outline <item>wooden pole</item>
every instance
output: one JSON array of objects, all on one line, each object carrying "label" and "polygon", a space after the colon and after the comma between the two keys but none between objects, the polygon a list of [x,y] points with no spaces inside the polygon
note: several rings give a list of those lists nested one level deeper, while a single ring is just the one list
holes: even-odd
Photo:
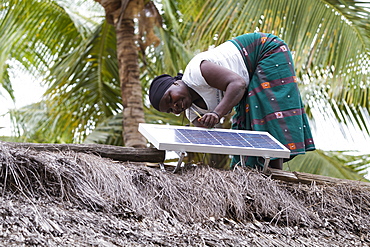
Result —
[{"label": "wooden pole", "polygon": [[368,182],[351,180],[335,178],[326,176],[306,173],[300,172],[292,172],[274,169],[269,168],[266,175],[270,175],[273,179],[279,180],[287,182],[300,183],[309,184],[313,183],[322,184],[345,184],[356,185],[364,189],[369,189],[370,191],[370,183]]},{"label": "wooden pole", "polygon": [[39,143],[26,143],[6,142],[0,141],[0,145],[8,146],[15,148],[29,148],[38,151],[71,151],[95,154],[105,158],[112,158],[110,159],[126,162],[126,161],[137,162],[157,162],[162,163],[165,159],[165,151],[154,148],[139,148],[116,146],[111,145],[93,144],[61,144]]}]

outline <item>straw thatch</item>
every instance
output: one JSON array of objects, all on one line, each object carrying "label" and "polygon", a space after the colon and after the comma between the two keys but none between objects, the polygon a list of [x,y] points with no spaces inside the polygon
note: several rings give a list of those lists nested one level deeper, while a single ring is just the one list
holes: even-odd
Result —
[{"label": "straw thatch", "polygon": [[147,167],[139,163],[119,162],[89,154],[68,151],[52,152],[13,147],[0,144],[0,159],[1,163],[0,184],[2,199],[0,203],[0,241],[3,245],[18,246],[26,245],[43,246],[370,246],[370,189],[349,184],[326,185],[289,183],[275,180],[254,170],[240,168],[233,171],[222,171],[206,167],[189,167],[175,174]]}]

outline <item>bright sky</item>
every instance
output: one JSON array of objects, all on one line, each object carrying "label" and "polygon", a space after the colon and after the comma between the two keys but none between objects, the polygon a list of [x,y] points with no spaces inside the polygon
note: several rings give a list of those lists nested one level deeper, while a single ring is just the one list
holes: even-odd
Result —
[{"label": "bright sky", "polygon": [[[1,105],[0,106],[0,128],[0,136],[7,136],[11,135],[11,125],[10,118],[8,114],[6,114],[9,110],[9,109],[20,108],[27,105],[40,101],[44,90],[38,82],[33,81],[32,77],[26,74],[18,74],[16,78],[12,78],[12,84],[16,101],[17,102],[13,102],[12,100],[4,89],[0,88],[1,95],[0,96]],[[1,116],[5,114],[7,115]]]}]

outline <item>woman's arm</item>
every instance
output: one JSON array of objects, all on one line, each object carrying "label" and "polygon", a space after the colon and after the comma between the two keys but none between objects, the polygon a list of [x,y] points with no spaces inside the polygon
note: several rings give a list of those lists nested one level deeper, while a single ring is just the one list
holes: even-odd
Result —
[{"label": "woman's arm", "polygon": [[[200,67],[202,75],[210,86],[221,90],[225,92],[223,98],[213,111],[216,113],[208,113],[202,116],[202,117],[199,121],[200,124],[206,127],[212,127],[219,122],[220,118],[227,114],[242,98],[245,92],[246,86],[246,82],[241,76],[234,72],[226,68],[206,60],[201,63]],[[199,120],[197,119],[193,123]]]}]

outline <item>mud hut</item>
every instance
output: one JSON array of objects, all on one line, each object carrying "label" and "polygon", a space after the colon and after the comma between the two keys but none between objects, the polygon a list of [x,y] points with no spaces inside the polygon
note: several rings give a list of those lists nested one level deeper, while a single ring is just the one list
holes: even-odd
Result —
[{"label": "mud hut", "polygon": [[334,182],[313,182],[307,183],[283,181],[250,169],[237,168],[233,171],[222,171],[205,166],[187,167],[175,174],[155,168],[147,167],[144,163],[128,161],[119,161],[93,154],[66,150],[43,151],[30,147],[0,142],[0,156],[1,164],[0,183],[1,197],[0,204],[0,241],[3,246],[370,246],[370,187],[367,183],[351,182],[338,183]]}]

